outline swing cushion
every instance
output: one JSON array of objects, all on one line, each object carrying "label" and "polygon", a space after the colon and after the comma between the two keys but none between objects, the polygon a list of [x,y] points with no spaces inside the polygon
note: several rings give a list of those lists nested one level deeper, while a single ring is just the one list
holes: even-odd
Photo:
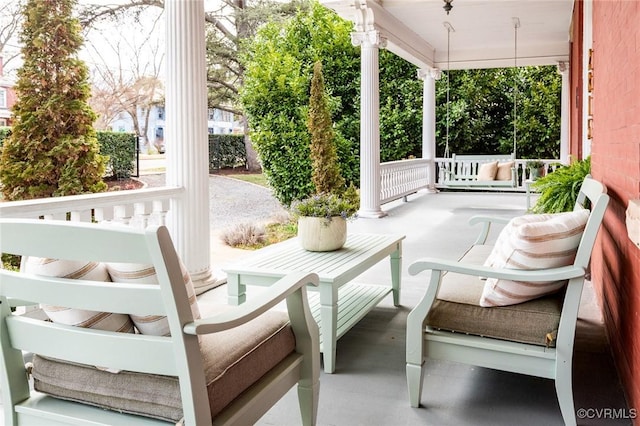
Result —
[{"label": "swing cushion", "polygon": [[479,166],[477,178],[478,181],[490,181],[495,180],[496,175],[498,170],[498,161],[484,163]]},{"label": "swing cushion", "polygon": [[494,180],[503,181],[507,181],[512,180],[512,170],[515,164],[514,160],[507,162],[502,162],[498,163],[497,168],[497,172]]}]

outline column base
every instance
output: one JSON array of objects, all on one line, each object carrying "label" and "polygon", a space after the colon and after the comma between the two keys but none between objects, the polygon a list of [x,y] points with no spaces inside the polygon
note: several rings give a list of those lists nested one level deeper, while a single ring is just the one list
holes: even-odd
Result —
[{"label": "column base", "polygon": [[424,189],[424,192],[432,194],[438,193],[440,192],[437,188],[433,187],[428,187]]},{"label": "column base", "polygon": [[374,211],[367,211],[360,210],[357,214],[358,218],[381,218],[387,216],[387,213],[380,210]]},{"label": "column base", "polygon": [[193,283],[196,296],[201,294],[209,290],[219,286],[227,283],[227,278],[225,274],[218,277],[214,276],[210,268],[205,269],[207,270],[197,273],[190,272],[192,283]]}]

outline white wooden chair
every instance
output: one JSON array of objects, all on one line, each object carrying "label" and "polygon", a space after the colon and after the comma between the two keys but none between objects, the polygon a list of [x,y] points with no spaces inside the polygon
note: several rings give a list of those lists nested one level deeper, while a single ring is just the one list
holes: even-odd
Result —
[{"label": "white wooden chair", "polygon": [[[592,250],[609,198],[603,185],[588,177],[583,182],[574,211],[590,207],[590,213],[572,265],[540,270],[522,270],[482,266],[492,247],[485,244],[492,223],[505,223],[505,219],[472,218],[472,223],[484,223],[483,228],[473,247],[458,261],[430,258],[418,260],[409,267],[410,274],[415,275],[423,271],[432,271],[424,297],[407,317],[407,375],[410,403],[413,408],[420,405],[426,358],[446,360],[506,371],[554,379],[559,403],[564,422],[568,425],[576,425],[572,387],[572,356],[577,317],[582,289]],[[464,288],[468,294],[485,285],[479,277],[489,277],[530,283],[569,280],[565,291],[526,302],[504,307],[482,307],[474,304],[474,296],[464,295],[469,301],[451,302],[444,293]]]},{"label": "white wooden chair", "polygon": [[[254,423],[297,382],[303,424],[315,424],[319,387],[319,344],[318,329],[307,304],[306,285],[319,282],[315,274],[294,273],[284,277],[251,301],[208,318],[194,321],[179,260],[167,230],[164,226],[137,230],[60,221],[0,219],[0,253],[77,261],[114,262],[154,265],[159,285],[91,281],[87,279],[54,278],[30,273],[0,270],[0,339],[1,388],[5,425],[47,424],[142,425],[177,423],[191,425],[232,424],[245,425]],[[98,330],[34,319],[11,313],[10,305],[35,303],[118,314],[157,315],[167,316],[171,336],[157,336]],[[245,388],[235,390],[237,395],[212,418],[213,406],[233,386],[210,383],[212,365],[237,345],[243,353],[242,360],[230,359],[228,371],[239,365],[233,384],[263,368],[266,372]],[[138,393],[154,393],[174,402],[178,418],[155,419],[144,416],[159,416],[164,406],[163,399],[145,401],[147,411],[118,406],[114,403],[137,404]],[[34,353],[33,378],[50,389],[63,389],[55,397],[30,388],[23,353]],[[245,347],[250,334],[272,344]],[[102,385],[114,387],[116,393],[107,398],[97,395]],[[261,334],[270,322],[275,322],[277,331],[262,339]],[[289,315],[270,309],[285,299]],[[36,376],[36,359],[49,369]],[[242,365],[246,359],[272,363],[261,368],[256,361]],[[128,388],[134,386],[142,387],[141,392]],[[47,378],[60,375],[57,382]],[[91,405],[113,408],[105,410]],[[262,353],[259,359],[250,356]]]}]

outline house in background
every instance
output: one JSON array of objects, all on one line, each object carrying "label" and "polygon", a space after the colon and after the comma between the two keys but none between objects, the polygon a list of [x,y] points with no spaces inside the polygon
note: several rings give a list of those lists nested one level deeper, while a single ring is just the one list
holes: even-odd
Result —
[{"label": "house in background", "polygon": [[[149,147],[140,146],[141,152],[147,152],[152,145],[159,153],[164,153],[165,107],[162,105],[152,106],[149,116],[146,135]],[[243,134],[243,129],[242,124],[233,113],[209,107],[208,111],[207,122],[208,134]],[[116,116],[116,118],[109,123],[111,130],[117,132],[135,132],[133,120],[128,113],[123,111]],[[144,111],[138,107],[138,121],[144,124]]]},{"label": "house in background", "polygon": [[4,75],[3,66],[3,59],[0,55],[0,126],[10,126],[12,122],[12,116],[11,109],[15,103],[16,99],[15,91],[13,90],[14,82]]}]

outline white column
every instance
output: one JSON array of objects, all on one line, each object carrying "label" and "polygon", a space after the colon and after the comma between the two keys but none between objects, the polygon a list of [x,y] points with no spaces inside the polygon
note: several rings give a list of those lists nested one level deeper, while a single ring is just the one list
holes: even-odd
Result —
[{"label": "white column", "polygon": [[561,91],[561,115],[560,138],[560,162],[564,164],[568,164],[570,145],[570,95],[569,72],[569,62],[558,62],[558,71],[561,75],[562,80]]},{"label": "white column", "polygon": [[167,224],[178,253],[190,273],[198,294],[213,286],[214,282],[210,267],[210,239],[207,115],[207,96],[205,54],[204,0],[165,0],[167,69],[166,74],[166,122],[165,131],[167,166],[166,185],[184,187],[186,191],[180,199],[172,202],[167,218]]},{"label": "white column", "polygon": [[384,47],[385,41],[377,30],[352,33],[352,43],[356,46],[361,46],[361,113],[360,136],[360,209],[357,216],[365,218],[379,218],[386,215],[380,208],[380,144],[379,121],[379,48]]},{"label": "white column", "polygon": [[433,193],[437,192],[435,187],[436,179],[436,166],[435,162],[436,154],[436,100],[435,81],[439,79],[441,75],[441,71],[436,68],[429,68],[427,69],[418,69],[418,78],[424,81],[423,92],[423,122],[422,145],[422,158],[428,160],[428,178],[429,182],[428,191]]}]

